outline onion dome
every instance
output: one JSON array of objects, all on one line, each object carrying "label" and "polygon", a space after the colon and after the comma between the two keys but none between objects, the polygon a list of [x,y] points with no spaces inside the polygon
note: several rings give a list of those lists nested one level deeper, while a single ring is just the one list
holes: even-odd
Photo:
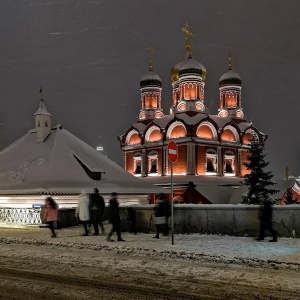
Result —
[{"label": "onion dome", "polygon": [[173,82],[178,80],[180,75],[192,73],[194,73],[198,74],[202,76],[203,81],[205,81],[206,77],[206,69],[201,63],[194,59],[190,57],[174,65],[171,71],[172,80]]},{"label": "onion dome", "polygon": [[140,84],[141,88],[151,86],[156,86],[160,87],[162,86],[162,82],[160,77],[155,73],[153,71],[152,65],[150,65],[149,68],[149,72],[141,78]]},{"label": "onion dome", "polygon": [[232,69],[232,65],[231,58],[229,58],[228,69],[228,71],[221,76],[219,80],[219,86],[228,85],[233,84],[240,85],[242,84],[242,80],[239,74],[233,71]]}]

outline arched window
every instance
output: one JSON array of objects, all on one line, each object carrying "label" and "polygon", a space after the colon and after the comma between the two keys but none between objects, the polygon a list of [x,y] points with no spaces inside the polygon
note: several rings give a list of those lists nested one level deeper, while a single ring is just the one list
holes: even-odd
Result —
[{"label": "arched window", "polygon": [[254,130],[250,129],[249,130],[248,129],[243,137],[243,144],[251,144],[253,142],[258,142],[259,140],[257,133]]},{"label": "arched window", "polygon": [[48,123],[46,119],[45,123],[45,127],[48,127]]},{"label": "arched window", "polygon": [[206,154],[206,170],[205,168],[206,175],[216,175],[217,173],[217,155],[216,150],[212,149],[207,149]]},{"label": "arched window", "polygon": [[224,176],[235,176],[235,169],[234,165],[235,161],[235,156],[233,152],[231,151],[226,151],[224,155]]},{"label": "arched window", "polygon": [[126,144],[129,145],[133,145],[142,143],[141,142],[141,140],[137,131],[136,130],[132,130],[127,136],[126,140]]},{"label": "arched window", "polygon": [[200,124],[197,130],[197,135],[199,138],[208,139],[217,139],[217,132],[215,127],[209,122],[204,122]]},{"label": "arched window", "polygon": [[225,105],[226,107],[235,108],[237,105],[237,99],[236,94],[235,94],[231,92],[230,93],[226,93],[225,97],[226,101],[225,99]]},{"label": "arched window", "polygon": [[230,125],[225,127],[222,135],[221,136],[221,140],[227,142],[236,142],[240,139],[239,138],[238,134],[236,130],[233,126]]},{"label": "arched window", "polygon": [[162,134],[160,132],[160,128],[156,126],[151,126],[153,127],[150,127],[147,131],[145,135],[145,140],[148,142],[153,142],[162,140]]},{"label": "arched window", "polygon": [[148,155],[148,174],[149,176],[158,175],[158,152],[156,151],[151,151]]},{"label": "arched window", "polygon": [[205,108],[203,103],[201,101],[197,101],[195,104],[195,108],[200,111],[204,111]]},{"label": "arched window", "polygon": [[225,110],[221,110],[218,114],[219,117],[224,118],[228,117],[228,112]]},{"label": "arched window", "polygon": [[185,111],[187,107],[186,103],[182,101],[182,103],[181,101],[178,105],[178,110],[181,111]]},{"label": "arched window", "polygon": [[171,139],[176,138],[186,137],[187,131],[186,133],[186,129],[184,125],[184,124],[178,121],[177,121],[173,123],[172,123],[167,132],[167,139]]},{"label": "arched window", "polygon": [[134,175],[137,176],[141,176],[142,174],[142,155],[139,151],[138,153],[135,153],[133,158],[134,160]]}]

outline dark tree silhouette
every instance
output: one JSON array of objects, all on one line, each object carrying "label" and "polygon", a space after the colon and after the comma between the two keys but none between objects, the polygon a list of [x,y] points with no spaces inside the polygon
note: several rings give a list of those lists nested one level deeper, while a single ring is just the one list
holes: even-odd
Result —
[{"label": "dark tree silhouette", "polygon": [[294,196],[292,191],[290,187],[287,191],[286,195],[285,196],[285,201],[287,205],[294,204],[296,204],[298,200],[299,199],[292,197]]},{"label": "dark tree silhouette", "polygon": [[267,188],[270,186],[274,186],[276,183],[272,181],[273,175],[271,171],[265,171],[264,168],[268,166],[270,163],[265,161],[264,147],[263,144],[256,142],[252,142],[251,147],[249,151],[250,152],[247,158],[247,162],[243,163],[246,168],[251,171],[249,174],[245,175],[245,180],[241,183],[249,187],[247,194],[243,196],[242,202],[252,204],[258,204],[258,194],[261,192],[265,192],[271,195],[277,192],[277,190],[272,188]]}]

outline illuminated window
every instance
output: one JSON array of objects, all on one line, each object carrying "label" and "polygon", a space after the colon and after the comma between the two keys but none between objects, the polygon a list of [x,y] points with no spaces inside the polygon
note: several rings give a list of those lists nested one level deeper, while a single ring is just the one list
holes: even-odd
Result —
[{"label": "illuminated window", "polygon": [[235,172],[234,165],[235,157],[233,152],[231,151],[226,151],[224,157],[224,176],[235,176]]},{"label": "illuminated window", "polygon": [[228,117],[228,112],[225,110],[223,110],[219,112],[218,115],[219,117],[224,118]]},{"label": "illuminated window", "polygon": [[167,132],[167,139],[177,138],[186,137],[186,129],[183,123],[177,121],[173,123],[172,123]]},{"label": "illuminated window", "polygon": [[148,142],[153,142],[162,140],[162,134],[160,132],[160,128],[157,126],[154,126],[150,127],[147,131],[145,135],[145,140]]},{"label": "illuminated window", "polygon": [[149,175],[156,175],[158,172],[158,152],[156,151],[151,151],[148,155],[148,171]]},{"label": "illuminated window", "polygon": [[140,176],[141,174],[142,176],[142,157],[140,152],[136,152],[138,153],[135,153],[133,158],[134,160],[134,175]]},{"label": "illuminated window", "polygon": [[126,139],[126,143],[127,145],[131,145],[140,144],[141,142],[141,140],[137,131],[136,130],[132,130],[127,136]]},{"label": "illuminated window", "polygon": [[217,132],[215,127],[209,122],[204,122],[200,124],[197,130],[197,135],[199,138],[208,139],[216,139],[217,137]]},{"label": "illuminated window", "polygon": [[221,136],[221,140],[227,142],[234,142],[239,141],[239,136],[236,129],[233,126],[229,125],[225,127],[222,135]]},{"label": "illuminated window", "polygon": [[236,113],[236,117],[243,118],[244,117],[244,113],[240,110],[237,110]]},{"label": "illuminated window", "polygon": [[236,96],[232,93],[228,94],[226,94],[225,106],[228,107],[229,107],[233,108],[237,106]]},{"label": "illuminated window", "polygon": [[186,104],[184,103],[180,103],[178,106],[178,110],[182,111],[186,110]]},{"label": "illuminated window", "polygon": [[139,118],[140,119],[145,119],[146,118],[146,114],[147,113],[144,112],[140,113]]},{"label": "illuminated window", "polygon": [[195,103],[195,108],[200,111],[203,111],[204,110],[204,106],[202,102],[199,101]]},{"label": "illuminated window", "polygon": [[155,113],[155,118],[162,118],[163,117],[163,113],[159,111],[158,111],[156,112]]},{"label": "illuminated window", "polygon": [[208,149],[206,152],[206,168],[205,170],[207,175],[215,175],[217,171],[217,156],[216,151],[212,149]]}]

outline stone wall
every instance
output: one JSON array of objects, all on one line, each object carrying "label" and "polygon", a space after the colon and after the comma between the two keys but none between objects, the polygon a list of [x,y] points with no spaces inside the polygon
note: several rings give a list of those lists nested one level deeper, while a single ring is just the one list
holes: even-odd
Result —
[{"label": "stone wall", "polygon": [[[175,233],[194,233],[217,234],[224,234],[242,236],[257,236],[259,229],[258,211],[259,205],[227,205],[229,204],[218,205],[202,204],[204,205],[188,204],[174,205],[174,229]],[[300,238],[300,205],[278,206],[273,206],[273,225],[279,236]],[[154,217],[154,209],[155,205],[144,205],[142,206],[132,206],[136,212],[136,223],[138,232],[155,232]],[[59,209],[59,220],[57,224],[58,228],[73,226],[78,225],[78,221],[75,215],[75,209]],[[18,225],[38,225],[36,221],[39,219],[40,224],[45,223],[43,219],[43,208],[35,210],[37,217],[33,218],[35,220],[33,224],[27,221]],[[126,219],[126,207],[121,207],[122,231],[128,231],[130,227],[129,223]],[[1,223],[8,225],[12,225],[11,214],[9,209],[3,209]],[[171,217],[168,224],[171,226]],[[28,211],[32,215],[32,209]],[[24,213],[22,208],[22,210],[22,216]],[[105,216],[108,214],[106,210]]]},{"label": "stone wall", "polygon": [[[174,206],[174,229],[175,233],[196,233],[219,234],[225,234],[241,236],[252,236],[254,237],[258,235],[259,227],[258,213],[259,205],[204,205],[182,204]],[[289,206],[273,206],[274,210],[273,215],[273,225],[279,236],[290,237],[300,237],[300,205],[291,205]],[[148,205],[144,206],[137,206],[133,208],[136,210],[137,224],[138,231],[149,233],[155,231],[154,218],[154,212],[153,214],[154,205]],[[125,220],[125,214],[122,210],[123,229],[128,231],[128,225]],[[168,224],[171,226],[171,217]]]}]

